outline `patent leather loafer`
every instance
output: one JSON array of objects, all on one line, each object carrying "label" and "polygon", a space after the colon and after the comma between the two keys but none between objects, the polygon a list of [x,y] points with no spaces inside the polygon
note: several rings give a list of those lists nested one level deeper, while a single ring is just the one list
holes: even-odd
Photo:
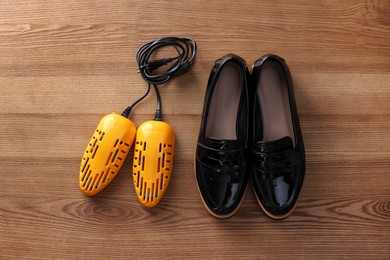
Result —
[{"label": "patent leather loafer", "polygon": [[303,184],[305,173],[305,151],[296,105],[293,88],[293,84],[289,70],[283,58],[274,55],[266,55],[256,61],[253,68],[252,81],[254,86],[253,121],[251,148],[251,171],[252,181],[256,197],[261,208],[268,216],[274,219],[282,219],[288,217],[292,212],[295,206]]},{"label": "patent leather loafer", "polygon": [[205,95],[203,112],[196,152],[196,177],[199,190],[204,203],[208,211],[214,216],[218,218],[226,218],[232,216],[237,210],[243,198],[246,189],[248,177],[248,168],[245,154],[248,148],[249,138],[248,132],[249,126],[249,74],[245,61],[241,58],[233,54],[229,54],[216,61],[210,75]]}]

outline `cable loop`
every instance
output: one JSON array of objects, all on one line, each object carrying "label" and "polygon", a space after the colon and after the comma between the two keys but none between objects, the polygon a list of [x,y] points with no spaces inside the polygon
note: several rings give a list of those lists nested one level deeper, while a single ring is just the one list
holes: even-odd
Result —
[{"label": "cable loop", "polygon": [[[147,96],[150,90],[150,86],[153,85],[156,93],[157,103],[157,107],[155,115],[155,120],[161,120],[161,99],[158,86],[167,82],[174,77],[181,75],[188,71],[192,65],[195,59],[197,47],[195,41],[190,38],[182,37],[165,37],[158,40],[154,40],[147,43],[140,47],[136,57],[139,71],[142,77],[148,84],[148,89],[146,93],[127,108],[125,110],[122,114],[123,116],[128,117],[133,107]],[[177,56],[173,57],[164,58],[156,60],[151,60],[152,56],[163,48],[170,47],[176,51]],[[157,72],[155,71],[164,65],[167,65],[164,70]]]},{"label": "cable loop", "polygon": [[[190,68],[194,61],[196,53],[196,43],[191,38],[177,37],[166,37],[161,39],[148,42],[139,49],[136,56],[139,70],[144,80],[152,84],[159,85],[163,84],[170,80],[171,78],[185,73]],[[176,52],[178,56],[155,60],[151,60],[152,55],[166,47],[172,47]],[[155,71],[159,68],[170,63],[173,62],[173,65],[167,66],[164,71],[156,73]]]}]

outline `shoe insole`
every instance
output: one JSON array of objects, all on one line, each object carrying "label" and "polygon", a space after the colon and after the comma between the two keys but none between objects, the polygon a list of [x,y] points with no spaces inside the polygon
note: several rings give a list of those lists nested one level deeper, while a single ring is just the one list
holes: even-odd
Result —
[{"label": "shoe insole", "polygon": [[260,85],[258,89],[258,94],[260,99],[263,121],[263,141],[275,141],[287,136],[291,137],[294,143],[294,136],[289,98],[288,88],[285,75],[284,76],[282,65],[275,62],[267,62],[263,67],[260,78]]},{"label": "shoe insole", "polygon": [[206,137],[211,137],[224,140],[236,140],[237,138],[236,128],[237,128],[236,122],[243,85],[243,72],[239,65],[232,62],[228,62],[224,66],[221,71],[213,92],[209,109],[206,131]]}]

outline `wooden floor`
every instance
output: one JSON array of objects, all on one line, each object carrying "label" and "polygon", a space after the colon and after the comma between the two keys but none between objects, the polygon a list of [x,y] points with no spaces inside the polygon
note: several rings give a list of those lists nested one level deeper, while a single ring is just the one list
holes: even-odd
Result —
[{"label": "wooden floor", "polygon": [[[390,259],[390,1],[205,1],[119,1],[2,0],[0,9],[0,259],[139,259],[165,258],[170,259],[244,259]],[[273,221],[266,217],[257,204],[251,186],[237,214],[226,220],[215,219],[205,210],[196,186],[194,168],[194,154],[206,86],[210,70],[216,59],[231,52],[244,57],[250,67],[257,58],[266,53],[275,53],[285,58],[291,70],[306,148],[307,174],[300,200],[293,214],[285,221]],[[177,137],[175,167],[167,193],[159,205],[152,209],[143,208],[137,200],[132,182],[130,156],[114,182],[98,196],[91,198],[84,196],[78,188],[79,168],[83,152],[98,122],[104,115],[115,111],[119,113],[146,90],[146,84],[137,72],[135,56],[138,48],[149,40],[171,35],[192,37],[198,44],[197,60],[190,72],[161,87],[164,119],[175,128]],[[134,109],[131,119],[138,125],[154,116],[155,98],[154,93]]]}]

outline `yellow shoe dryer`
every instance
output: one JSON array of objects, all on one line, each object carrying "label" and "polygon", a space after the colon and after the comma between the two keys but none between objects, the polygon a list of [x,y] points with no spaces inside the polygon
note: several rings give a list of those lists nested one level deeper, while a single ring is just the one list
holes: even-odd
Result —
[{"label": "yellow shoe dryer", "polygon": [[153,207],[157,205],[166,191],[172,172],[175,140],[175,136],[173,128],[165,122],[159,121],[146,121],[138,128],[134,151],[133,170],[133,180],[137,196],[140,203],[146,207]]},{"label": "yellow shoe dryer", "polygon": [[133,143],[136,132],[136,127],[131,121],[123,116],[113,113],[103,117],[97,127],[84,153],[80,167],[80,174],[79,178],[80,188],[85,194],[90,196],[95,195],[102,190],[115,178],[123,164],[128,153]]},{"label": "yellow shoe dryer", "polygon": [[133,107],[142,100],[149,94],[150,88],[149,86],[146,93],[123,111],[122,115],[116,114],[114,113],[104,116],[99,123],[85,151],[80,165],[79,184],[81,191],[88,196],[93,196],[97,194],[110,184],[116,176],[123,165],[125,160],[134,141],[136,133],[136,128],[134,124],[128,117]]}]

